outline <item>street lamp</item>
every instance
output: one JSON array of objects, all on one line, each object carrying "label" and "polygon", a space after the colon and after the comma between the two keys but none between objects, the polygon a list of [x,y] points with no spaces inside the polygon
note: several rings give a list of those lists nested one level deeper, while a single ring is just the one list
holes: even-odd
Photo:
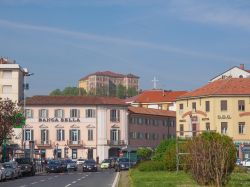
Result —
[{"label": "street lamp", "polygon": [[55,152],[55,158],[58,159],[58,148],[59,144],[57,142]]},{"label": "street lamp", "polygon": [[68,158],[68,148],[67,144],[65,144],[64,151],[64,158]]},{"label": "street lamp", "polygon": [[[23,90],[23,114],[25,117],[26,119],[25,107],[26,109],[26,101],[25,90],[28,90],[29,88],[28,84],[26,82],[26,77],[28,77],[34,75],[34,73],[30,73],[25,71],[24,73],[24,77]],[[23,134],[22,139],[22,146],[25,154],[25,152],[24,138],[25,132],[24,134],[25,126],[26,124],[22,126],[22,131],[21,133]]]}]

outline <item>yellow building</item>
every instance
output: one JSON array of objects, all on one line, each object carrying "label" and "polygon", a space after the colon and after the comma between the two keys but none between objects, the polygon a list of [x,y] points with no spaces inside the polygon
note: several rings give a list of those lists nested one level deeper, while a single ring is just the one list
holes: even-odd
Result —
[{"label": "yellow building", "polygon": [[177,136],[182,137],[191,137],[202,131],[212,130],[232,137],[238,150],[238,156],[243,159],[250,157],[250,78],[230,78],[215,81],[193,91],[179,97],[176,102],[177,106],[176,118]]}]

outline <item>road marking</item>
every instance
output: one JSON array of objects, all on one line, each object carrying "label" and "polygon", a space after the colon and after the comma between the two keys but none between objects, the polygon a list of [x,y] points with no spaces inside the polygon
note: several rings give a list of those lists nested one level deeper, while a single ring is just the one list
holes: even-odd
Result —
[{"label": "road marking", "polygon": [[57,175],[53,177],[58,177],[58,175]]},{"label": "road marking", "polygon": [[28,185],[22,185],[24,186],[19,186],[22,187],[26,187]]},{"label": "road marking", "polygon": [[73,181],[72,184],[74,184],[78,181]]},{"label": "road marking", "polygon": [[80,181],[82,179],[80,178],[76,180]]},{"label": "road marking", "polygon": [[72,185],[70,184],[69,184],[64,187],[68,187]]},{"label": "road marking", "polygon": [[31,185],[36,184],[39,182],[34,182],[32,183],[31,184]]},{"label": "road marking", "polygon": [[40,182],[44,182],[46,180],[40,180]]},{"label": "road marking", "polygon": [[83,173],[78,173],[80,175]]},{"label": "road marking", "polygon": [[83,180],[85,177],[82,177]]},{"label": "road marking", "polygon": [[54,178],[51,177],[49,178],[48,179],[48,180],[52,180]]}]

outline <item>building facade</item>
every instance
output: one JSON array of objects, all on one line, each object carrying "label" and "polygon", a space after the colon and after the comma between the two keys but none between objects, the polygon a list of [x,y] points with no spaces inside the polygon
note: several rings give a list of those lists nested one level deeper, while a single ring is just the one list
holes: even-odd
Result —
[{"label": "building facade", "polygon": [[177,127],[177,136],[185,138],[194,136],[203,131],[215,131],[232,137],[238,151],[238,156],[242,159],[248,158],[250,155],[250,132],[249,128],[250,122],[250,78],[229,78],[227,79],[223,79],[212,82],[198,89],[188,93],[182,96],[177,99],[177,109],[176,113]]},{"label": "building facade", "polygon": [[10,61],[9,60],[4,58],[0,58],[0,98],[4,99],[8,99],[7,98],[13,101],[13,102],[17,102],[17,103],[24,99],[24,77],[28,72],[29,71],[25,68],[22,68],[20,65]]},{"label": "building facade", "polygon": [[137,92],[139,88],[139,77],[135,75],[131,74],[129,74],[125,75],[116,73],[109,71],[105,71],[103,72],[97,72],[88,75],[79,80],[78,85],[79,88],[84,88],[88,93],[92,92],[91,93],[95,94],[98,92],[102,92],[102,95],[111,95],[111,92],[116,90],[118,85],[123,85],[126,89],[130,88],[134,88]]},{"label": "building facade", "polygon": [[178,91],[162,90],[156,89],[154,90],[146,90],[144,91],[140,94],[136,96],[129,98],[125,100],[126,103],[132,105],[130,106],[138,107],[149,108],[163,110],[172,111],[176,111],[176,104],[175,102],[177,97],[178,97],[188,92],[184,91]]},{"label": "building facade", "polygon": [[26,151],[31,150],[30,141],[34,141],[34,146],[35,150],[39,150],[42,158],[73,158],[71,159],[84,158],[93,159],[101,161],[106,158],[119,154],[117,151],[128,144],[127,129],[127,105],[119,99],[113,98],[82,96],[35,96],[27,99],[25,112],[26,116],[26,124],[23,129],[23,146]]},{"label": "building facade", "polygon": [[155,148],[159,145],[162,140],[171,138],[175,138],[176,134],[176,112],[170,111],[166,111],[155,109],[151,109],[139,107],[130,107],[128,108],[129,112],[129,123],[128,127],[129,141],[129,145],[130,149],[136,150],[137,148],[142,147],[146,147]]}]

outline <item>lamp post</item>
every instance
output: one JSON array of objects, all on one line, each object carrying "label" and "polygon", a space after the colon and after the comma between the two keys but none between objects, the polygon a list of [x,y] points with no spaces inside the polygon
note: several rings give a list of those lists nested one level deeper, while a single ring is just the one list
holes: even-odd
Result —
[{"label": "lamp post", "polygon": [[[26,104],[26,96],[25,91],[29,89],[29,87],[26,82],[26,77],[28,77],[34,75],[34,73],[24,72],[24,77],[23,92],[23,98],[24,96],[23,100],[24,98],[23,103],[23,114],[25,117],[26,119],[26,112],[25,114]],[[26,125],[25,123],[22,127],[22,132],[20,133],[24,134],[22,136],[22,140],[21,144],[22,142],[22,147],[24,151],[24,155],[25,153],[25,146],[24,142],[25,142],[24,138],[25,134],[24,129],[25,131],[25,125]]]},{"label": "lamp post", "polygon": [[57,142],[56,147],[56,159],[58,159],[58,148],[59,144]]},{"label": "lamp post", "polygon": [[68,148],[67,144],[65,144],[64,151],[64,158],[68,158]]}]

